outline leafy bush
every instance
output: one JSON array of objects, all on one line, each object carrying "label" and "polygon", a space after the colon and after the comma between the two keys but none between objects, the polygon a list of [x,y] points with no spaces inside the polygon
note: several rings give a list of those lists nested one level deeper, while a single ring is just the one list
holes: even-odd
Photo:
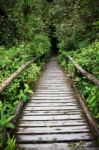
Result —
[{"label": "leafy bush", "polygon": [[7,145],[5,150],[19,150],[17,147],[15,138],[13,137],[11,138],[9,134],[8,136]]},{"label": "leafy bush", "polygon": [[75,54],[75,59],[77,62],[78,63],[85,69],[89,72],[93,74],[98,78],[99,78],[99,66],[98,68],[99,64],[99,42],[95,41],[97,42],[95,42],[87,47],[88,48],[84,48],[80,49],[78,54],[76,56]]},{"label": "leafy bush", "polygon": [[4,136],[3,136],[5,128],[14,128],[14,126],[11,122],[14,117],[11,112],[10,104],[6,105],[8,104],[3,104],[1,100],[0,103],[0,147],[2,148],[4,141],[3,142],[4,138],[3,140]]},{"label": "leafy bush", "polygon": [[[13,115],[17,106],[19,103],[19,102],[23,100],[25,103],[28,99],[29,101],[29,97],[33,92],[33,87],[36,85],[40,72],[44,65],[45,64],[44,59],[40,59],[43,55],[48,56],[50,52],[50,41],[47,35],[43,34],[39,34],[34,37],[34,41],[29,43],[24,43],[24,42],[17,46],[13,46],[12,48],[7,49],[3,46],[0,47],[0,81],[1,83],[20,67],[23,64],[32,59],[36,57],[39,57],[37,61],[34,63],[33,63],[16,78],[0,95],[0,101],[2,105],[2,107],[0,107],[0,114],[1,112],[0,121],[0,130],[0,137],[2,137],[3,131],[6,128],[12,128],[13,126],[13,124],[11,124],[12,118],[13,120]],[[0,144],[1,145],[2,145],[3,141],[1,139]],[[8,142],[8,148],[7,148],[8,150],[10,146]],[[11,141],[11,140],[9,141],[14,142],[13,140]]]},{"label": "leafy bush", "polygon": [[[9,75],[15,71],[23,64],[34,57],[39,56],[39,57],[45,54],[45,55],[49,55],[50,49],[50,42],[46,35],[37,35],[35,38],[34,43],[30,43],[26,44],[24,43],[16,47],[13,47],[8,50],[7,50],[3,47],[1,47],[0,56],[1,60],[0,65],[0,81],[3,82]],[[41,62],[36,64],[36,63],[31,65],[27,70],[22,72],[20,76],[14,80],[14,81],[1,95],[1,99],[9,102],[10,104],[10,102],[14,104],[14,102],[24,99],[23,100],[29,99],[27,95],[32,93],[31,89],[30,91],[30,86],[37,82],[38,77],[41,69],[44,64],[44,62],[40,61]],[[45,40],[44,38],[45,36]]]},{"label": "leafy bush", "polygon": [[[62,67],[63,67],[69,71],[70,75],[72,75],[74,68],[74,66],[71,62],[67,63],[66,58],[67,55],[69,55],[73,57],[76,63],[80,64],[82,67],[90,73],[92,74],[99,79],[99,42],[97,41],[95,42],[94,42],[90,45],[88,46],[87,47],[85,43],[85,47],[82,47],[75,51],[67,52],[69,51],[61,51],[61,52],[58,59]],[[82,94],[86,99],[87,104],[91,111],[98,120],[99,118],[99,87],[96,86],[80,74],[77,73],[75,80],[76,83]]]},{"label": "leafy bush", "polygon": [[35,51],[33,52],[34,56],[38,57],[37,56],[45,55],[43,54],[48,55],[49,54],[51,45],[50,42],[50,41],[47,35],[45,34],[38,34],[34,37],[33,44],[31,46],[33,47],[31,48]]}]

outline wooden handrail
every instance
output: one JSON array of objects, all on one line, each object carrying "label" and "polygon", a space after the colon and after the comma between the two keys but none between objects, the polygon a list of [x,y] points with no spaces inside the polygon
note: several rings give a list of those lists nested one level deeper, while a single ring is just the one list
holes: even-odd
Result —
[{"label": "wooden handrail", "polygon": [[4,82],[0,84],[0,93],[2,93],[7,86],[10,85],[10,82],[11,84],[13,80],[17,78],[15,77],[19,77],[17,76],[20,75],[23,70],[27,68],[30,64],[34,62],[37,58],[35,58],[31,60],[24,64],[20,67],[18,68],[20,69],[18,69],[7,78]]},{"label": "wooden handrail", "polygon": [[99,80],[94,76],[82,68],[79,64],[75,63],[75,62],[72,57],[68,56],[67,55],[68,58],[73,64],[77,70],[89,80],[95,84],[95,85],[99,86]]},{"label": "wooden handrail", "polygon": [[82,96],[81,96],[80,92],[74,84],[73,83],[73,88],[79,101],[81,106],[84,111],[86,117],[90,126],[91,130],[92,131],[95,138],[98,139],[99,139],[99,132],[98,123],[97,125],[96,120],[93,115],[89,110],[88,106],[87,106],[85,98]]}]

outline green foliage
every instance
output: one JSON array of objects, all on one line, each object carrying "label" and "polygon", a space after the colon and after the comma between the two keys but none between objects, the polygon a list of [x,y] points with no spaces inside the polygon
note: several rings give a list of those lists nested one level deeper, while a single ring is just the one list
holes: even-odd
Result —
[{"label": "green foliage", "polygon": [[86,48],[82,48],[80,49],[78,54],[77,55],[76,57],[75,55],[75,60],[85,69],[87,69],[87,71],[93,74],[98,78],[99,78],[99,67],[98,69],[99,63],[99,42],[97,41],[93,43]]},{"label": "green foliage", "polygon": [[[2,103],[2,107],[4,108],[0,109],[1,116],[0,121],[0,136],[2,137],[4,128],[13,128],[13,124],[11,122],[12,118],[13,120],[13,115],[18,104],[21,100],[25,101],[25,102],[29,100],[29,96],[33,93],[32,90],[32,89],[35,85],[37,82],[40,72],[40,71],[44,65],[43,58],[42,61],[38,59],[38,62],[31,64],[29,68],[28,68],[24,71],[15,79],[13,83],[10,84],[7,88],[0,96]],[[35,41],[26,43],[24,42],[17,46],[14,46],[8,49],[7,49],[3,46],[0,47],[0,81],[1,83],[7,78],[23,64],[37,56],[37,57],[41,57],[43,55],[47,56],[50,52],[50,41],[47,35],[48,34],[37,34],[34,38],[34,40]],[[1,137],[1,143],[2,145],[3,141]],[[7,102],[6,104],[4,103],[5,101]]]},{"label": "green foliage", "polygon": [[10,129],[14,128],[14,126],[11,122],[14,117],[11,113],[11,105],[9,104],[3,104],[1,100],[0,103],[0,144],[2,148],[3,144],[3,135],[5,128],[12,128]]},{"label": "green foliage", "polygon": [[91,42],[95,40],[95,39],[99,39],[99,19],[97,14],[99,13],[99,8],[98,10],[99,5],[98,1],[94,0],[94,1],[89,0],[85,0],[81,1],[82,0],[77,1],[69,0],[55,0],[53,3],[53,12],[52,17],[53,15],[53,20],[52,20],[56,28],[56,35],[58,39],[59,43],[59,48],[61,51],[64,50],[69,50],[69,51],[78,49],[79,45],[79,43],[82,43],[83,41],[87,41]]},{"label": "green foliage", "polygon": [[[73,57],[76,63],[77,62],[79,64],[86,70],[90,73],[92,74],[99,79],[99,47],[99,43],[97,40],[95,43],[94,41],[91,45],[87,46],[86,43],[84,48],[83,43],[81,45],[80,43],[81,47],[79,45],[79,49],[78,49],[75,51],[68,52],[64,51],[61,51],[61,52],[58,59],[62,67],[63,67],[68,70],[71,76],[74,71],[74,66],[71,62],[67,63],[66,58],[67,55],[69,55]],[[84,77],[81,74],[77,73],[76,76],[75,81],[82,94],[86,99],[88,106],[93,114],[98,120],[99,118],[99,87],[95,86],[94,84],[90,82]]]},{"label": "green foliage", "polygon": [[32,47],[34,50],[34,56],[37,56],[35,57],[43,55],[46,54],[44,55],[49,55],[51,44],[50,46],[50,41],[47,35],[43,34],[37,34],[34,38],[33,42]]},{"label": "green foliage", "polygon": [[2,44],[7,46],[8,47],[12,47],[10,46],[15,45],[20,42],[23,41],[27,42],[28,41],[33,41],[34,35],[38,34],[39,33],[47,32],[48,15],[48,13],[47,13],[49,8],[48,4],[46,0],[32,0],[26,1],[22,0],[18,1],[10,0],[11,1],[5,0],[1,0],[0,3],[0,39],[0,45]]},{"label": "green foliage", "polygon": [[7,145],[5,149],[6,150],[18,150],[16,143],[16,141],[14,137],[11,138],[8,134],[8,136]]},{"label": "green foliage", "polygon": [[[4,104],[0,101],[0,130],[3,130],[5,127],[10,128],[14,128],[14,126],[11,122],[10,124],[11,120],[15,117],[13,116],[9,116],[10,112],[9,111],[10,108],[8,103],[8,105],[6,104],[2,105]],[[9,112],[9,113],[8,114],[8,112]]]},{"label": "green foliage", "polygon": [[[40,65],[42,66],[38,66],[37,64],[33,64],[25,71],[23,71],[19,77],[15,79],[13,83],[9,85],[9,86],[1,95],[2,101],[3,99],[14,105],[15,102],[16,104],[16,101],[24,100],[24,101],[28,100],[28,95],[31,94],[32,94],[32,92],[30,86],[34,85],[36,83],[41,69],[44,64],[45,63],[40,62],[42,63]],[[18,66],[20,65],[20,61],[18,65],[18,61],[17,60],[15,64],[15,61],[13,66],[13,62],[9,67],[8,63],[3,65],[5,65],[5,67],[3,68],[2,66],[2,70],[4,69],[4,70],[1,75],[1,80],[2,80],[8,77],[11,73],[15,71],[15,69],[16,68],[17,69],[16,65]],[[23,64],[24,60],[23,62],[23,58],[21,64]],[[19,57],[21,56],[23,55],[19,55]],[[27,61],[27,56],[26,59]],[[14,69],[14,65],[15,67]],[[5,75],[6,73],[6,77]]]}]

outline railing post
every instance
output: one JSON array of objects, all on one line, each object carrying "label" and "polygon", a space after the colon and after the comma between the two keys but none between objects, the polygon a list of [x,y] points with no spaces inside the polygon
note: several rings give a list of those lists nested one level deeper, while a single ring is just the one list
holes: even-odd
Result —
[{"label": "railing post", "polygon": [[72,75],[73,80],[75,81],[76,76],[77,74],[77,70],[75,66],[74,67]]}]

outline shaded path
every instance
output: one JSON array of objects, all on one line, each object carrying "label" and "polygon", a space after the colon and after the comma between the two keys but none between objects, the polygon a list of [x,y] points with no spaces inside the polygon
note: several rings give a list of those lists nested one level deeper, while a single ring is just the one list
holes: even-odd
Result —
[{"label": "shaded path", "polygon": [[79,148],[76,150],[99,150],[99,148],[95,148],[95,145],[93,141],[94,139],[91,133],[90,129],[84,116],[82,113],[81,108],[68,81],[68,77],[66,77],[60,68],[56,60],[57,59],[53,57],[46,67],[45,71],[40,79],[38,84],[37,89],[34,94],[31,98],[30,102],[26,105],[19,120],[17,127],[16,135],[16,139],[19,146],[20,147],[24,149],[27,148],[27,150],[75,150],[75,147]]}]

